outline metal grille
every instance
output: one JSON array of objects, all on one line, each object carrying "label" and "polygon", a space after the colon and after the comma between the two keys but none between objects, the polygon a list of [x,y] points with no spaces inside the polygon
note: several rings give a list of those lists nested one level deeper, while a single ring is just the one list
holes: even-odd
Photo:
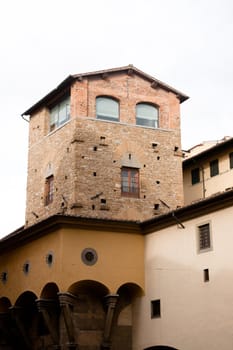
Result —
[{"label": "metal grille", "polygon": [[200,250],[207,249],[211,247],[210,232],[210,226],[209,224],[205,224],[198,227],[199,231],[199,248]]}]

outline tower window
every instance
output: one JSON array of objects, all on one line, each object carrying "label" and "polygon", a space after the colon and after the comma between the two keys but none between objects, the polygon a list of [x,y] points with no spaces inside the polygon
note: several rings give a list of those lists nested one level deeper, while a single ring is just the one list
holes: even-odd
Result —
[{"label": "tower window", "polygon": [[156,128],[158,127],[158,108],[150,104],[146,103],[140,103],[136,105],[136,124],[138,125]]},{"label": "tower window", "polygon": [[50,111],[50,131],[52,131],[54,130],[65,123],[67,121],[70,119],[70,97],[68,97],[53,107]]},{"label": "tower window", "polygon": [[54,176],[52,175],[46,178],[45,187],[45,205],[48,205],[53,202],[54,188]]},{"label": "tower window", "polygon": [[121,192],[122,196],[139,198],[139,169],[124,167],[121,170]]},{"label": "tower window", "polygon": [[97,119],[99,119],[111,121],[119,121],[119,104],[115,99],[108,97],[97,97],[96,100],[96,115]]},{"label": "tower window", "polygon": [[215,176],[219,174],[219,164],[218,159],[214,159],[216,160],[212,160],[210,163],[210,175],[211,177]]},{"label": "tower window", "polygon": [[200,182],[200,169],[198,168],[194,168],[196,169],[192,169],[191,174],[192,185],[193,185]]}]

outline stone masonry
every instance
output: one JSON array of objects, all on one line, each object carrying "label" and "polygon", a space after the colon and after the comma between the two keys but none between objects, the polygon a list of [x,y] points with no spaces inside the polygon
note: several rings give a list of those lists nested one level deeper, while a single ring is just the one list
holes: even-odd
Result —
[{"label": "stone masonry", "polygon": [[[183,204],[182,165],[182,158],[180,134],[180,97],[175,91],[158,84],[153,85],[148,78],[131,69],[127,71],[123,70],[111,70],[105,74],[87,74],[74,79],[68,88],[64,86],[64,93],[69,93],[71,101],[71,114],[69,122],[49,133],[49,117],[50,113],[48,100],[33,111],[30,116],[27,193],[26,225],[31,225],[52,215],[60,213],[71,215],[112,219],[135,220],[144,220],[167,211]],[[121,166],[139,168],[140,176],[140,198],[129,198],[121,196]],[[96,96],[109,96],[118,100],[120,107],[120,122],[113,122],[96,119]],[[159,128],[149,128],[136,125],[135,109],[138,102],[151,103],[159,107]],[[45,180],[49,173],[54,175],[54,201],[46,206],[44,202]],[[53,93],[53,100],[62,95],[62,86],[57,95]]]}]

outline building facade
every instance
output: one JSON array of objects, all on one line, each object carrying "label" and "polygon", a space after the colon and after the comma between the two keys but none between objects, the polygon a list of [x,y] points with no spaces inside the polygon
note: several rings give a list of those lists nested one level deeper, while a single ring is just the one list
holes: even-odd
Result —
[{"label": "building facade", "polygon": [[221,192],[232,189],[233,183],[233,141],[232,137],[226,137],[221,140],[203,143],[194,147],[185,153],[185,158],[183,162],[184,199],[185,206],[191,203]]},{"label": "building facade", "polygon": [[54,214],[80,215],[99,218],[144,220],[166,211],[167,207],[161,204],[165,202],[171,209],[183,205],[183,193],[181,164],[182,160],[180,137],[180,103],[186,100],[187,96],[131,66],[70,76],[55,89],[23,114],[30,117],[26,219],[26,225],[29,226]]},{"label": "building facade", "polygon": [[[232,349],[232,314],[230,306],[233,301],[231,238],[233,192],[230,178],[231,170],[225,167],[232,151],[231,139],[183,160],[185,204],[183,198],[182,153],[180,139],[180,103],[186,100],[187,96],[130,65],[126,67],[69,76],[61,84],[24,113],[30,120],[28,165],[26,224],[0,241],[0,349],[7,350],[25,349],[30,350],[68,349],[85,350],[197,350],[216,349],[228,350]],[[200,175],[200,169],[205,168],[217,159],[223,159],[222,181],[205,188],[205,195],[201,195],[204,182]],[[199,180],[195,194],[190,188],[190,181],[195,177],[193,169],[199,168]]]}]

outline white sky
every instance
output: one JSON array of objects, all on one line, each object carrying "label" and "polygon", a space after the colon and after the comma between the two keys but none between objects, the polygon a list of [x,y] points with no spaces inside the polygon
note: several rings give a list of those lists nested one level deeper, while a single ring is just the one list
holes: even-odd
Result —
[{"label": "white sky", "polygon": [[233,135],[232,99],[233,95],[233,0],[65,0],[7,0],[0,3],[0,95],[1,101],[0,156],[1,161],[0,202],[0,237],[8,234],[24,224],[26,191],[28,124],[19,116],[26,110],[56,86],[70,74],[123,66],[131,64],[188,95],[190,99],[181,105],[182,137],[182,149],[187,149],[203,140],[220,139],[226,135]]}]

